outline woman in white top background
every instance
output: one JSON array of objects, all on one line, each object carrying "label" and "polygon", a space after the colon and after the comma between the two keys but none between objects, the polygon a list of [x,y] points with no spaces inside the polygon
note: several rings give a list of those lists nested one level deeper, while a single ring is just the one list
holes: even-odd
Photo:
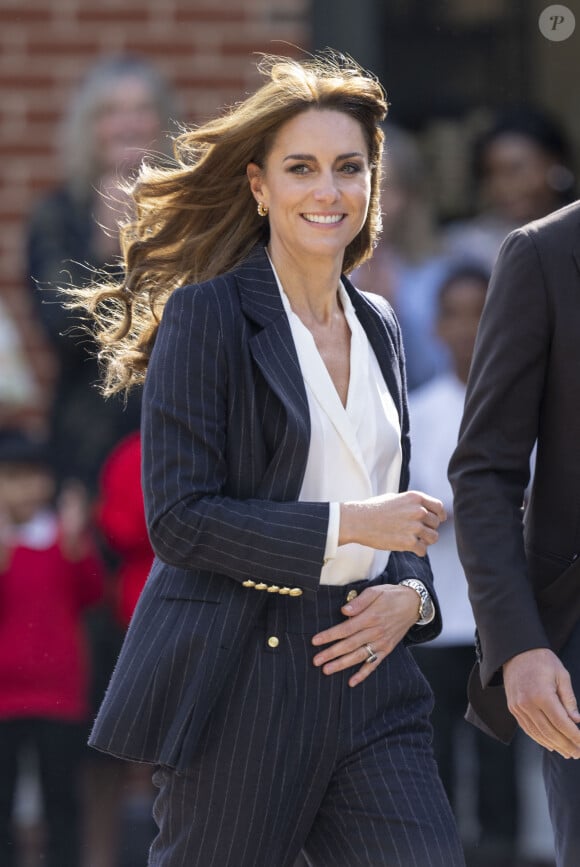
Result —
[{"label": "woman in white top background", "polygon": [[436,306],[436,326],[438,335],[448,348],[453,369],[434,378],[412,393],[409,400],[412,436],[411,485],[426,485],[438,494],[446,508],[447,520],[441,528],[439,542],[431,549],[430,558],[445,625],[440,635],[428,647],[415,649],[415,655],[434,692],[435,704],[432,717],[435,753],[442,779],[458,820],[468,867],[514,867],[518,841],[518,797],[514,751],[474,729],[465,721],[467,681],[475,658],[475,623],[468,597],[467,584],[457,550],[453,517],[453,495],[447,476],[447,467],[456,443],[463,410],[467,380],[478,326],[487,291],[489,272],[475,261],[457,260],[450,268],[438,291]]},{"label": "woman in white top background", "polygon": [[387,302],[358,293],[345,275],[370,255],[380,226],[379,189],[385,95],[378,81],[350,59],[329,52],[304,61],[267,57],[260,67],[267,80],[252,96],[201,127],[184,133],[176,142],[178,169],[143,169],[134,191],[139,219],[124,230],[125,281],[78,291],[76,297],[95,314],[109,394],[143,381],[143,483],[149,531],[156,556],[90,740],[96,748],[153,764],[158,794],[154,812],[159,831],[149,854],[152,867],[191,865],[229,867],[291,867],[300,852],[310,866],[453,867],[464,864],[453,819],[430,747],[431,692],[408,649],[408,642],[432,639],[442,627],[426,554],[445,515],[440,501],[422,492],[408,492],[409,441],[404,369],[398,325]]}]

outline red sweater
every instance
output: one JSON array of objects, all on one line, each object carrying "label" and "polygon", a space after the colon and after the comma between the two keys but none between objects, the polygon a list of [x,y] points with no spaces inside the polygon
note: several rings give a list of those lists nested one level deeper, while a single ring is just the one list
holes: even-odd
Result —
[{"label": "red sweater", "polygon": [[110,548],[120,556],[120,562],[116,579],[116,596],[115,605],[117,617],[125,628],[128,624],[152,564],[154,557],[147,531],[141,484],[141,448],[139,432],[127,436],[113,449],[105,464],[101,475],[99,501],[97,507],[96,520]]},{"label": "red sweater", "polygon": [[103,568],[99,558],[92,554],[76,562],[67,560],[56,540],[41,549],[20,545],[13,548],[7,567],[0,572],[0,719],[39,717],[75,721],[86,719],[89,711],[87,699],[89,674],[89,665],[82,613],[86,608],[100,599],[103,589]]}]

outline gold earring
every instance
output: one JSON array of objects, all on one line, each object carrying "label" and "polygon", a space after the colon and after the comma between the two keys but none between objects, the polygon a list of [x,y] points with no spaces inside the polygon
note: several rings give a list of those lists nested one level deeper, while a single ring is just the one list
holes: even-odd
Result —
[{"label": "gold earring", "polygon": [[259,202],[257,206],[257,211],[260,217],[266,217],[268,214],[269,210],[267,206],[263,203]]}]

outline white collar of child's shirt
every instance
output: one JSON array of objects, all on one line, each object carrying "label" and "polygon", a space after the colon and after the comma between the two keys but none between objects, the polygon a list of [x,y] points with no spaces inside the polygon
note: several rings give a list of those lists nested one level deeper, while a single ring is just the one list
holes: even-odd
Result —
[{"label": "white collar of child's shirt", "polygon": [[58,533],[58,524],[55,514],[49,510],[43,510],[35,515],[27,522],[15,528],[12,537],[13,544],[29,548],[38,550],[50,547],[56,541]]}]

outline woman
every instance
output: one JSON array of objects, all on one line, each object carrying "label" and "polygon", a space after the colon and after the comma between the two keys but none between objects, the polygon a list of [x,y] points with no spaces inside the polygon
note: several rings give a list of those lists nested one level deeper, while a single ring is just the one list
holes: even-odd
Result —
[{"label": "woman", "polygon": [[94,356],[79,330],[79,322],[64,306],[56,287],[65,282],[77,286],[89,282],[92,268],[114,272],[120,255],[117,222],[130,205],[127,195],[118,188],[121,182],[135,173],[146,152],[167,148],[172,105],[169,88],[155,67],[143,58],[122,55],[103,58],[91,66],[72,99],[62,126],[61,147],[64,181],[40,200],[31,215],[27,241],[27,273],[31,278],[31,294],[60,368],[52,411],[51,442],[55,465],[61,479],[73,477],[85,482],[92,494],[96,493],[101,466],[112,447],[139,424],[139,402],[135,393],[126,408],[119,400],[104,401],[95,387],[99,374]]},{"label": "woman", "polygon": [[[28,234],[28,273],[31,277],[31,292],[59,366],[54,401],[51,408],[51,458],[60,482],[72,477],[83,482],[93,499],[99,491],[100,473],[113,447],[140,426],[140,395],[136,390],[125,405],[121,399],[105,401],[95,386],[99,378],[93,343],[83,338],[76,315],[66,308],[57,287],[64,282],[77,286],[89,282],[93,268],[119,274],[118,216],[131,208],[131,201],[118,184],[134,175],[146,152],[169,150],[168,130],[174,109],[169,87],[155,66],[143,58],[131,55],[105,56],[90,66],[71,101],[62,126],[61,151],[64,178],[61,184],[41,199],[32,214]],[[120,818],[127,803],[127,777],[135,778],[137,769],[87,750],[84,857],[84,867],[112,867],[119,863],[119,850],[127,845]],[[87,616],[92,656],[91,704],[99,706],[121,645],[123,629],[112,614],[109,596]],[[142,821],[145,853],[150,841],[149,809]],[[132,825],[131,844],[139,837]],[[115,561],[116,552],[109,548],[110,560]]]},{"label": "woman", "polygon": [[144,170],[134,192],[140,221],[125,228],[126,283],[77,294],[96,315],[107,370],[106,391],[126,388],[146,376],[143,400],[143,479],[148,528],[156,556],[90,740],[94,747],[155,765],[157,836],[150,851],[150,867],[292,865],[301,850],[310,865],[462,865],[463,861],[451,813],[437,774],[430,746],[431,693],[405,644],[435,637],[441,626],[426,554],[444,514],[440,501],[420,492],[407,493],[409,446],[403,364],[398,327],[387,302],[359,294],[344,275],[370,254],[379,226],[379,181],[385,96],[378,82],[350,60],[329,53],[303,63],[276,58],[263,62],[264,86],[226,114],[177,139],[178,171]]},{"label": "woman", "polygon": [[450,367],[450,360],[446,348],[436,335],[435,314],[437,290],[449,269],[449,262],[444,253],[436,224],[429,188],[427,168],[416,137],[396,125],[387,124],[385,128],[386,144],[383,155],[383,174],[386,179],[381,192],[383,223],[381,237],[371,260],[363,265],[354,275],[357,288],[383,295],[391,303],[401,326],[405,353],[407,386],[410,393]]},{"label": "woman", "polygon": [[473,217],[451,224],[446,231],[446,241],[450,254],[478,258],[489,270],[494,266],[501,244],[508,233],[527,223],[541,218],[575,200],[576,196],[572,154],[565,132],[555,118],[541,110],[523,105],[499,112],[474,143],[472,163],[475,184],[474,199],[479,201],[478,212]]}]

